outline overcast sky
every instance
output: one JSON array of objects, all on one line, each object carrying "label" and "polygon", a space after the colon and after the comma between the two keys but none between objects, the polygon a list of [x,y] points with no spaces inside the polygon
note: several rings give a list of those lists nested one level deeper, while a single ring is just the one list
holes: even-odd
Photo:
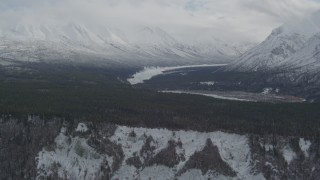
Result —
[{"label": "overcast sky", "polygon": [[301,18],[319,9],[320,5],[320,0],[1,0],[0,5],[0,19],[13,23],[21,20],[40,23],[46,23],[62,21],[74,21],[87,23],[105,24],[129,28],[136,24],[148,26],[158,26],[177,37],[183,39],[189,39],[196,36],[213,36],[224,39],[228,41],[240,41],[244,40],[261,41],[270,33],[272,29],[294,19]]}]

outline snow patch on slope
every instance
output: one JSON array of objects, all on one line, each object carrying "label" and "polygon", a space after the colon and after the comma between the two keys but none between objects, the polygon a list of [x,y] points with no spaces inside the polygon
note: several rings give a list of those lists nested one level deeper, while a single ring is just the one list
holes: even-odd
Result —
[{"label": "snow patch on slope", "polygon": [[306,157],[309,157],[309,153],[308,151],[311,145],[311,142],[308,140],[303,139],[305,138],[300,138],[299,141],[299,146],[300,148],[303,152]]},{"label": "snow patch on slope", "polygon": [[289,146],[286,146],[282,151],[283,156],[289,166],[290,162],[291,164],[291,161],[295,159],[297,155],[296,154]]},{"label": "snow patch on slope", "polygon": [[88,130],[88,129],[87,125],[83,123],[79,123],[75,131],[78,132],[87,132]]},{"label": "snow patch on slope", "polygon": [[203,85],[212,86],[216,83],[213,81],[208,81],[206,82],[200,82],[200,85]]}]

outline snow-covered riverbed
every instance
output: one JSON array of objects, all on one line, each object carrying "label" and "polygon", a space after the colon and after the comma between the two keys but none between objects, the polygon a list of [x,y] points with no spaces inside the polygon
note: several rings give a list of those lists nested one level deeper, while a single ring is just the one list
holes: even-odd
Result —
[{"label": "snow-covered riverbed", "polygon": [[155,76],[160,75],[168,71],[179,69],[187,68],[206,67],[214,67],[225,66],[228,64],[205,64],[201,65],[191,65],[183,66],[165,67],[146,67],[142,70],[136,73],[126,80],[132,85],[138,84],[150,79]]},{"label": "snow-covered riverbed", "polygon": [[256,93],[245,92],[237,91],[193,91],[187,90],[189,91],[183,90],[168,90],[164,91],[159,91],[165,93],[187,94],[199,95],[206,96],[218,99],[230,100],[234,101],[238,101],[259,102],[279,102],[296,103],[300,103],[305,102],[305,99],[303,98],[291,96],[279,95],[274,94]]},{"label": "snow-covered riverbed", "polygon": [[208,93],[187,91],[172,90],[170,91],[161,91],[159,92],[168,93],[184,94],[188,94],[199,95],[206,96],[218,99],[230,100],[237,101],[246,101],[257,102],[256,100],[250,99],[246,99],[238,98],[230,96],[217,95],[217,94],[212,93]]}]

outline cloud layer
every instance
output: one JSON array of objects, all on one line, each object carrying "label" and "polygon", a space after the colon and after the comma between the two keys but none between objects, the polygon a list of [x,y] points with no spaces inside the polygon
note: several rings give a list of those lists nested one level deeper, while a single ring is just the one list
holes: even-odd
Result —
[{"label": "cloud layer", "polygon": [[137,25],[154,26],[158,26],[179,38],[187,40],[191,40],[198,35],[204,38],[212,36],[235,42],[247,40],[254,41],[261,41],[269,34],[272,29],[282,24],[293,20],[297,18],[301,18],[320,8],[320,2],[315,0],[208,0],[30,0],[26,1],[16,0],[2,0],[0,3],[0,23],[1,27],[18,22],[31,23],[49,23],[79,22],[93,25],[98,24],[103,24],[128,30]]}]

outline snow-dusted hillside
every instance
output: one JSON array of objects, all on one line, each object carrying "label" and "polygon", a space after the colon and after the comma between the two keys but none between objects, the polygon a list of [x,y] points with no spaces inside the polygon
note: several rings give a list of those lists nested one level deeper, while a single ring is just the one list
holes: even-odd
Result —
[{"label": "snow-dusted hillside", "polygon": [[[206,179],[210,178],[217,179],[277,179],[285,177],[305,176],[304,172],[312,172],[308,176],[312,177],[318,173],[312,173],[318,167],[313,166],[309,158],[313,157],[315,153],[311,150],[312,142],[302,138],[294,139],[278,137],[276,144],[273,138],[234,134],[221,132],[214,132],[208,133],[192,131],[173,131],[165,129],[132,128],[123,126],[107,125],[96,127],[82,122],[72,129],[63,126],[60,133],[55,139],[54,143],[45,147],[37,155],[37,179],[44,179],[49,178],[76,179],[161,179]],[[306,171],[301,172],[297,169],[302,157],[304,158],[303,163]],[[296,140],[298,144],[296,148],[293,144]]]},{"label": "snow-dusted hillside", "polygon": [[167,180],[180,179],[234,179],[239,180],[254,179],[320,179],[319,166],[320,159],[318,155],[319,143],[315,138],[302,138],[295,136],[261,135],[228,133],[219,131],[211,132],[200,132],[188,130],[175,130],[120,126],[104,122],[97,122],[70,120],[65,120],[57,118],[42,119],[36,116],[28,116],[27,121],[11,118],[4,120],[0,119],[1,140],[0,157],[2,161],[0,165],[0,179],[82,179],[86,180],[101,179],[139,179],[143,180],[152,179],[163,179]]},{"label": "snow-dusted hillside", "polygon": [[76,22],[45,23],[37,23],[33,21],[22,21],[20,22],[15,22],[8,24],[2,23],[0,29],[0,58],[21,61],[49,61],[56,60],[79,61],[97,60],[139,65],[152,65],[193,64],[201,64],[211,62],[229,62],[234,58],[242,54],[244,50],[241,44],[235,45],[230,45],[219,40],[213,39],[207,43],[200,42],[194,43],[179,41],[174,37],[164,30],[158,27],[136,26],[130,29],[121,29],[105,25],[74,23]]}]

